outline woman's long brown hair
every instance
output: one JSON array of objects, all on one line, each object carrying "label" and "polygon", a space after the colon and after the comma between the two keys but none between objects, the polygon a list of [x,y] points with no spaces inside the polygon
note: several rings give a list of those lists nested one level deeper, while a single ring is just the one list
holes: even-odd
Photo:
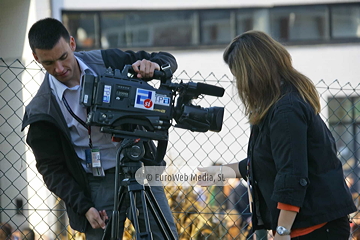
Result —
[{"label": "woman's long brown hair", "polygon": [[302,97],[306,101],[313,107],[316,114],[320,112],[320,102],[318,93],[314,85],[311,80],[293,68],[290,55],[286,49],[279,43],[263,32],[257,31],[248,31],[236,37],[233,40],[224,51],[223,58],[229,67],[236,80],[236,85],[239,96],[245,107],[245,115],[248,117],[251,124],[258,124],[264,117],[272,105],[277,102],[281,95],[281,83],[282,81],[291,83],[299,92]]}]

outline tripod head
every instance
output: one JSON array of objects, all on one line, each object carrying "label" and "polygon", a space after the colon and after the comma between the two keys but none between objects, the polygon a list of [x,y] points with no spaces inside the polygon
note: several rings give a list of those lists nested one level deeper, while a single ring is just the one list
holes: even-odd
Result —
[{"label": "tripod head", "polygon": [[141,161],[145,154],[145,149],[143,140],[139,138],[133,139],[135,138],[125,138],[122,142],[120,147],[121,149],[119,165],[118,165],[125,178],[131,179],[135,179],[135,174],[137,170],[143,167],[144,163]]}]

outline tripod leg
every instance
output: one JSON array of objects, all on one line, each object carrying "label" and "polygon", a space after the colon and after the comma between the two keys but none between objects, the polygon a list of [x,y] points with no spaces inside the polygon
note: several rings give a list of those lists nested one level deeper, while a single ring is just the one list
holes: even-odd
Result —
[{"label": "tripod leg", "polygon": [[155,197],[152,191],[151,190],[150,186],[145,186],[145,194],[147,201],[146,201],[149,206],[150,209],[156,220],[159,227],[164,235],[165,239],[177,240],[176,239],[176,238],[171,230],[171,229],[160,207],[157,202]]},{"label": "tripod leg", "polygon": [[[143,189],[140,193],[141,202],[143,203],[143,210],[142,214],[144,215],[145,223],[145,231],[150,233],[151,234],[150,224],[148,211],[147,204],[145,204],[147,200]],[[151,238],[152,240],[152,235]]]},{"label": "tripod leg", "polygon": [[111,217],[110,217],[109,221],[106,226],[102,239],[103,240],[109,240],[109,239],[113,240],[117,240],[122,238],[119,233],[120,227],[119,228],[120,223],[119,216],[119,210],[124,201],[126,192],[125,193],[126,188],[122,186],[120,186],[117,196],[119,200],[117,206],[113,212]]},{"label": "tripod leg", "polygon": [[[129,191],[130,205],[131,206],[132,222],[134,226],[136,233],[136,239],[139,240],[151,240],[153,239],[150,228],[150,224],[147,209],[145,196],[143,190],[139,190],[141,191],[132,192],[134,191]],[[136,197],[140,197],[141,200],[142,212],[138,214],[144,214],[145,218],[145,223],[144,221],[145,227],[145,231],[142,232],[140,226],[139,222],[137,209],[136,206],[137,206],[136,201]]]}]

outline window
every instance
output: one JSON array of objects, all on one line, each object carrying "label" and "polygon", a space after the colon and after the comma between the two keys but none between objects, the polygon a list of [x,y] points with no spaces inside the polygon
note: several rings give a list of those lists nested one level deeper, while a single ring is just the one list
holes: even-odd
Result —
[{"label": "window", "polygon": [[97,14],[93,13],[66,13],[62,15],[64,25],[67,28],[71,35],[75,37],[78,49],[91,49],[100,47],[99,35],[98,30],[98,19]]},{"label": "window", "polygon": [[232,38],[230,25],[231,27],[230,16],[230,11],[222,11],[215,10],[211,11],[202,11],[200,14],[201,30],[200,28],[201,36],[201,43],[206,44],[227,44],[230,40]]},{"label": "window", "polygon": [[153,11],[149,12],[129,12],[123,13],[119,12],[109,13],[101,13],[101,24],[102,46],[105,48],[149,46],[178,46],[191,45],[195,43],[194,38],[194,13],[190,11]]},{"label": "window", "polygon": [[94,11],[90,12],[68,11],[63,11],[63,21],[72,35],[76,38],[78,45],[78,50],[100,48],[121,48],[172,47],[191,48],[201,46],[226,46],[237,35],[250,30],[259,30],[267,33],[280,42],[288,44],[304,44],[340,42],[360,42],[360,3],[349,3],[347,4],[334,4],[291,6],[278,6],[266,8],[213,9],[168,10],[114,11]]},{"label": "window", "polygon": [[269,10],[267,9],[258,9],[254,10],[250,9],[241,9],[237,11],[236,20],[236,31],[237,35],[238,35],[250,30],[258,30],[266,32],[269,32]]},{"label": "window", "polygon": [[354,6],[351,5],[347,6],[335,6],[331,7],[332,25],[332,37],[337,38],[360,38],[360,6],[356,5]]},{"label": "window", "polygon": [[328,35],[328,31],[327,6],[305,6],[303,7],[293,7],[275,8],[271,10],[271,33],[274,38],[283,41],[315,40],[323,40],[327,39]]}]

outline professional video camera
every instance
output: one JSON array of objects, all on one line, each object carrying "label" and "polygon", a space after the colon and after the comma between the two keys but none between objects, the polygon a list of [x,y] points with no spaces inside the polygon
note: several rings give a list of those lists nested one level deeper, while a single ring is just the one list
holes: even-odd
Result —
[{"label": "professional video camera", "polygon": [[[155,88],[143,80],[134,78],[134,72],[131,65],[126,65],[122,71],[118,69],[113,70],[110,68],[101,76],[96,77],[90,74],[85,74],[82,83],[81,98],[80,100],[82,104],[90,109],[87,120],[87,124],[92,125],[108,127],[114,129],[122,129],[122,126],[132,124],[143,126],[142,130],[137,129],[136,132],[131,132],[124,128],[120,135],[142,136],[151,138],[155,140],[167,140],[167,131],[171,125],[172,119],[175,119],[177,127],[199,132],[213,131],[219,132],[222,127],[224,107],[217,107],[203,108],[199,106],[193,105],[191,101],[198,98],[202,94],[220,97],[225,93],[223,88],[207,84],[191,82],[185,83],[182,82],[178,83],[171,82],[172,78],[172,74],[170,66],[162,66],[160,71],[154,71],[154,79],[159,79],[161,82],[159,88]],[[158,134],[156,137],[150,134],[154,132]]]},{"label": "professional video camera", "polygon": [[[136,234],[136,239],[152,239],[147,208],[151,210],[165,239],[176,239],[155,198],[149,185],[144,185],[143,179],[139,182],[134,178],[139,169],[144,174],[144,161],[147,160],[146,153],[153,155],[149,160],[154,160],[156,166],[162,166],[163,158],[165,154],[168,141],[168,130],[172,123],[172,118],[177,122],[175,126],[193,131],[204,132],[209,130],[217,132],[221,130],[223,120],[224,108],[220,107],[203,108],[192,104],[191,101],[203,94],[221,97],[225,93],[223,88],[201,83],[187,82],[173,83],[170,66],[162,66],[160,71],[154,71],[154,79],[160,79],[160,88],[153,87],[144,80],[134,78],[135,74],[131,65],[126,65],[123,70],[109,68],[102,76],[95,76],[87,73],[83,76],[80,97],[80,102],[89,109],[88,116],[86,121],[88,125],[102,126],[99,131],[112,134],[113,140],[122,140],[116,154],[115,180],[114,189],[115,195],[113,212],[105,231],[102,239],[120,239],[119,228],[119,210],[125,198],[124,194],[129,194],[131,213]],[[145,226],[145,231],[141,231],[137,212],[138,208],[135,198],[141,199],[143,219],[141,225]],[[120,171],[124,175],[120,183]],[[152,140],[157,140],[156,152],[155,145]]]}]

